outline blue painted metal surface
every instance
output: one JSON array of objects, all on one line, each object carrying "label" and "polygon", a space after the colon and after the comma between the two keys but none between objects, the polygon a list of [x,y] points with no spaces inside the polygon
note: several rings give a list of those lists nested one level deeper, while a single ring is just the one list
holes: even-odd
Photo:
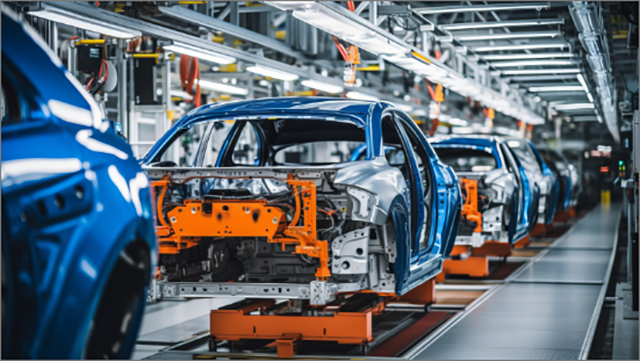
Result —
[{"label": "blue painted metal surface", "polygon": [[558,201],[560,190],[560,180],[556,178],[553,172],[546,163],[535,146],[528,140],[528,143],[533,152],[536,157],[536,159],[541,167],[543,172],[543,176],[551,180],[550,182],[553,186],[550,195],[551,199],[548,203],[549,208],[546,212],[544,223],[548,225],[552,223],[557,209]]},{"label": "blue painted metal surface", "polygon": [[[137,163],[128,145],[111,129],[112,125],[103,119],[97,105],[32,29],[3,7],[2,16],[2,66],[3,92],[10,86],[22,110],[19,121],[2,121],[2,184],[3,258],[11,260],[7,270],[9,293],[3,294],[4,312],[12,315],[13,322],[3,334],[2,357],[66,359],[82,357],[92,320],[112,270],[123,249],[134,240],[144,242],[149,250],[151,270],[155,268],[157,248],[148,179]],[[137,335],[146,298],[146,289],[140,288],[139,312],[132,314],[130,332],[117,353],[118,358],[129,358]]]},{"label": "blue painted metal surface", "polygon": [[[287,97],[235,102],[217,105],[208,105],[192,110],[176,123],[150,150],[140,161],[147,166],[171,144],[185,130],[200,122],[216,120],[241,120],[260,119],[265,120],[288,119],[306,119],[323,120],[329,122],[347,122],[364,129],[367,141],[358,151],[358,157],[362,152],[366,152],[366,160],[384,156],[382,133],[382,117],[394,113],[395,118],[415,135],[429,158],[432,181],[432,204],[428,208],[431,213],[431,229],[422,232],[422,228],[426,226],[420,221],[412,231],[411,222],[411,209],[417,209],[416,219],[424,219],[424,203],[422,186],[419,174],[414,171],[415,188],[412,192],[412,197],[398,196],[388,211],[395,223],[397,254],[395,266],[396,284],[396,293],[402,295],[432,277],[441,271],[442,261],[448,257],[454,243],[460,217],[461,199],[460,189],[455,175],[451,168],[441,162],[427,141],[424,135],[410,117],[390,103],[333,98],[309,97]],[[234,133],[240,131],[234,125],[220,151],[216,167],[220,167],[230,144]],[[429,238],[427,248],[421,250],[418,244],[423,233]],[[410,163],[414,170],[418,169],[414,153],[410,152]],[[400,130],[403,141],[408,142],[406,131]]]}]

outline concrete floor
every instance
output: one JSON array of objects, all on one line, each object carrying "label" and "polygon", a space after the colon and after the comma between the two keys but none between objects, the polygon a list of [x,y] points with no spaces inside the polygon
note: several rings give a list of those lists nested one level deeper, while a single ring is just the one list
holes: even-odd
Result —
[{"label": "concrete floor", "polygon": [[210,299],[174,300],[165,300],[161,302],[147,305],[138,339],[140,341],[166,342],[168,345],[153,345],[137,344],[131,359],[142,359],[155,353],[171,344],[184,340],[209,329],[209,311],[237,301],[238,299],[226,298]]}]

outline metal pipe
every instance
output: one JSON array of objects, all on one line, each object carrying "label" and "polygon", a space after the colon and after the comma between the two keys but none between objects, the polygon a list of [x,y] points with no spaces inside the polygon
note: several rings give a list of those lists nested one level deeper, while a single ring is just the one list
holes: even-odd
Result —
[{"label": "metal pipe", "polygon": [[117,91],[118,95],[117,104],[117,120],[121,125],[123,130],[123,134],[126,134],[124,129],[128,129],[127,96],[127,63],[124,57],[124,50],[126,43],[123,39],[119,39],[116,50],[116,66],[118,79],[117,80]]},{"label": "metal pipe", "polygon": [[378,25],[377,21],[378,15],[378,2],[376,1],[372,1],[374,2],[371,2],[369,10],[369,21],[374,24]]}]

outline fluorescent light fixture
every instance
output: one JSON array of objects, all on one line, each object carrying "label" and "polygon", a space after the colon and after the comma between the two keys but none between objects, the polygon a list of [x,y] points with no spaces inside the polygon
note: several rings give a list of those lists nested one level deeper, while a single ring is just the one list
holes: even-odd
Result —
[{"label": "fluorescent light fixture", "polygon": [[115,38],[128,39],[134,38],[142,36],[141,31],[125,28],[127,27],[118,26],[105,22],[53,7],[47,6],[42,9],[28,12],[28,14],[48,20],[65,24],[70,26],[95,32]]},{"label": "fluorescent light fixture", "polygon": [[570,104],[564,104],[556,105],[553,107],[557,110],[569,110],[590,109],[594,109],[594,104],[592,103],[574,103]]},{"label": "fluorescent light fixture", "polygon": [[510,45],[488,46],[475,47],[471,49],[475,52],[481,52],[504,51],[530,50],[543,49],[565,48],[570,46],[566,43],[539,43],[537,44],[532,44]]},{"label": "fluorescent light fixture", "polygon": [[479,29],[494,28],[527,26],[546,25],[565,24],[564,18],[557,18],[555,19],[535,19],[525,20],[505,21],[483,22],[466,23],[448,24],[440,25],[439,28],[446,30],[456,30]]},{"label": "fluorescent light fixture", "polygon": [[292,16],[308,24],[331,34],[376,55],[393,55],[406,53],[409,48],[407,45],[390,40],[370,28],[351,19],[344,15],[338,13],[320,2],[285,2],[279,1],[273,2],[267,1],[266,3],[277,7],[281,9],[293,10]]},{"label": "fluorescent light fixture", "polygon": [[[182,90],[171,89],[170,94],[171,97],[180,97],[180,98],[189,100],[193,99],[193,96],[187,93],[186,91]],[[163,92],[162,88],[157,88],[157,95],[161,95],[164,93]]]},{"label": "fluorescent light fixture", "polygon": [[549,2],[544,2],[532,3],[522,2],[524,3],[502,4],[476,5],[462,6],[427,7],[415,8],[411,10],[420,14],[440,14],[451,13],[474,12],[496,11],[509,10],[547,9],[551,6]]},{"label": "fluorescent light fixture", "polygon": [[406,112],[411,112],[414,108],[411,106],[403,104],[400,104],[396,103],[395,105],[402,110]]},{"label": "fluorescent light fixture", "polygon": [[372,101],[376,101],[380,100],[376,97],[370,95],[351,91],[346,93],[346,97],[352,99],[359,100]]},{"label": "fluorescent light fixture", "polygon": [[590,102],[593,103],[594,101],[594,100],[591,94],[589,93],[587,93],[587,96]]},{"label": "fluorescent light fixture", "polygon": [[558,58],[570,58],[576,56],[571,53],[534,53],[532,54],[510,54],[490,55],[486,55],[482,56],[483,59],[488,61],[495,60],[507,60],[530,59],[535,59]]},{"label": "fluorescent light fixture", "polygon": [[452,118],[445,121],[447,123],[456,126],[467,126],[468,124],[468,122],[464,120],[457,118]]},{"label": "fluorescent light fixture", "polygon": [[547,37],[555,37],[560,36],[560,33],[556,31],[544,31],[542,32],[520,32],[510,33],[488,34],[483,34],[477,35],[473,34],[456,36],[455,38],[460,41],[473,41],[492,40],[513,39],[524,38]]},{"label": "fluorescent light fixture", "polygon": [[258,65],[254,66],[250,66],[245,69],[251,72],[268,77],[285,81],[293,81],[298,79],[299,77],[298,75],[281,71],[274,69]]},{"label": "fluorescent light fixture", "polygon": [[544,86],[542,87],[532,87],[528,88],[529,92],[549,92],[568,91],[582,91],[584,87],[580,86]]},{"label": "fluorescent light fixture", "polygon": [[336,94],[344,91],[343,87],[325,83],[313,80],[305,80],[301,82],[301,84],[307,87],[328,93]]},{"label": "fluorescent light fixture", "polygon": [[248,89],[220,83],[209,81],[204,80],[200,80],[199,83],[201,87],[207,89],[222,93],[237,95],[248,95]]},{"label": "fluorescent light fixture", "polygon": [[497,67],[510,67],[531,66],[549,66],[554,65],[552,66],[563,65],[573,65],[576,63],[572,60],[526,60],[524,61],[515,61],[497,62],[491,63],[492,66]]},{"label": "fluorescent light fixture", "polygon": [[214,52],[193,46],[187,44],[174,42],[173,44],[167,45],[164,46],[164,49],[186,55],[195,57],[199,59],[214,62],[219,64],[226,65],[231,64],[236,62],[236,58]]},{"label": "fluorescent light fixture", "polygon": [[582,70],[578,69],[571,69],[569,68],[565,69],[559,68],[554,69],[538,69],[516,70],[503,70],[499,72],[504,75],[528,75],[549,74],[569,74],[578,73]]},{"label": "fluorescent light fixture", "polygon": [[474,133],[474,129],[470,127],[455,127],[450,129],[453,134],[472,134]]}]

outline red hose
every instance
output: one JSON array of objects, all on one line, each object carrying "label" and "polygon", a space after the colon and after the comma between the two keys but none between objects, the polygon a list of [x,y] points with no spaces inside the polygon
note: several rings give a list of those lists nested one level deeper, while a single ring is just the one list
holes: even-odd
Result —
[{"label": "red hose", "polygon": [[353,1],[347,1],[347,6],[350,11],[354,12],[355,10],[355,6]]},{"label": "red hose", "polygon": [[[200,76],[199,65],[199,61],[197,58],[182,54],[180,62],[180,73],[181,83],[184,89],[188,94],[193,96],[193,86],[197,78],[199,83],[196,86],[196,92],[194,98],[194,103],[196,107],[200,106],[201,89],[199,84]],[[191,102],[187,99],[187,103]]]},{"label": "red hose", "polygon": [[348,61],[348,55],[346,50],[337,37],[332,35],[332,38],[337,48],[344,60],[344,61]]},{"label": "red hose", "polygon": [[[106,61],[107,60],[102,60],[102,62],[103,62],[106,69],[106,73],[104,79],[105,83],[108,78],[109,74],[109,70],[108,65]],[[101,66],[100,73],[102,73],[102,68]]]}]

